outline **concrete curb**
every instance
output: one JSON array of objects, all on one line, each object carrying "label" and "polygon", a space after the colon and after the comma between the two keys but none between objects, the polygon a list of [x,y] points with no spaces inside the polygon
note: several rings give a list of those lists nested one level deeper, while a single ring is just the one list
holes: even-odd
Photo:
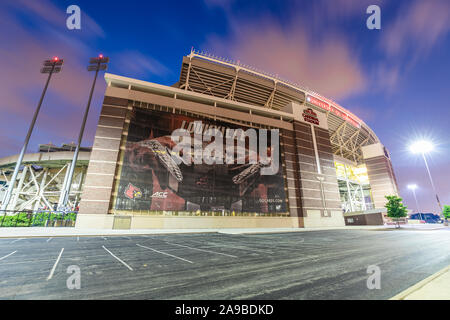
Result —
[{"label": "concrete curb", "polygon": [[226,234],[247,234],[245,235],[257,234],[293,233],[319,231],[336,230],[377,230],[384,226],[364,226],[360,227],[331,227],[300,229],[284,229],[286,228],[274,229],[269,228],[261,229],[175,229],[145,229],[123,230],[93,229],[59,228],[33,228],[35,229],[25,228],[15,229],[9,228],[0,228],[0,238],[17,238],[21,237],[28,238],[56,237],[97,236],[118,236],[141,235],[185,234],[213,233]]},{"label": "concrete curb", "polygon": [[409,288],[389,299],[390,300],[405,300],[407,297],[421,289],[431,282],[438,278],[447,272],[450,272],[450,266],[448,266],[443,269],[432,275],[421,281]]},{"label": "concrete curb", "polygon": [[[147,232],[144,229],[140,232],[90,232],[82,231],[70,233],[60,233],[60,234],[48,232],[47,234],[42,232],[33,234],[24,234],[26,233],[18,234],[2,234],[0,229],[0,239],[21,238],[46,238],[50,237],[54,238],[73,237],[88,237],[111,236],[133,236],[156,235],[181,234],[197,234],[214,233],[218,233],[217,231],[213,231],[209,230],[201,231],[197,230],[193,231],[169,231]],[[121,230],[115,230],[118,231],[123,231]]]},{"label": "concrete curb", "polygon": [[16,238],[23,237],[27,238],[38,237],[63,237],[86,236],[115,236],[138,235],[187,234],[212,233],[227,234],[233,235],[244,234],[248,235],[255,234],[297,233],[318,231],[337,230],[357,230],[380,231],[432,231],[444,228],[411,228],[395,229],[394,227],[382,225],[384,226],[354,226],[332,227],[300,228],[251,228],[207,229],[142,229],[122,230],[100,229],[56,228],[33,227],[31,228],[0,228],[0,238]]}]

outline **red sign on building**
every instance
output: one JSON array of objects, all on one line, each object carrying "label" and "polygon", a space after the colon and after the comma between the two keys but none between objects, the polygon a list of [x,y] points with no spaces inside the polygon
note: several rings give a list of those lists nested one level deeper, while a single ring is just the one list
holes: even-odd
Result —
[{"label": "red sign on building", "polygon": [[321,124],[316,113],[310,108],[303,110],[303,117],[304,121],[317,125]]},{"label": "red sign on building", "polygon": [[329,111],[350,123],[354,126],[358,128],[360,127],[360,122],[354,119],[348,114],[342,111],[337,107],[312,96],[308,95],[306,99],[306,102],[323,109],[327,111]]},{"label": "red sign on building", "polygon": [[307,102],[321,108],[326,110],[330,110],[330,105],[327,103],[312,96],[307,96]]}]

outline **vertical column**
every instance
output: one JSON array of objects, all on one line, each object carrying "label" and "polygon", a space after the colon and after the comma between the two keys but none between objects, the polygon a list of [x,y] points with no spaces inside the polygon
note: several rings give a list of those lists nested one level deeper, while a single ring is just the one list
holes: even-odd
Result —
[{"label": "vertical column", "polygon": [[23,168],[19,182],[15,190],[14,191],[14,197],[12,201],[10,203],[7,210],[16,210],[17,201],[18,201],[20,193],[22,190],[25,178],[28,172],[28,170],[33,170],[27,165],[26,164]]},{"label": "vertical column", "polygon": [[383,208],[387,201],[384,196],[391,195],[398,195],[398,188],[396,178],[393,169],[389,154],[385,147],[380,143],[362,147],[363,155],[367,169],[368,175],[373,197],[375,208]]},{"label": "vertical column", "polygon": [[[110,203],[115,174],[125,120],[128,109],[128,100],[109,96],[107,89],[97,129],[93,147],[83,189],[80,206],[80,216],[94,214],[107,215],[110,207]],[[81,219],[77,219],[77,226],[90,227],[89,222],[94,220]],[[94,224],[98,222],[91,222]]]},{"label": "vertical column", "polygon": [[58,203],[58,207],[61,207],[63,203],[64,198],[64,194],[63,190],[65,189],[67,182],[70,170],[71,164],[70,162],[69,162],[65,164],[65,170],[66,170],[63,182],[61,189]]},{"label": "vertical column", "polygon": [[294,131],[281,129],[281,141],[283,150],[282,155],[282,161],[286,177],[286,183],[290,216],[298,219],[299,223],[299,227],[304,227],[303,214],[301,196],[301,183],[299,174],[300,172],[297,159],[298,155],[295,147],[296,143],[295,135]]},{"label": "vertical column", "polygon": [[342,212],[335,167],[334,164],[334,156],[332,152],[327,121],[325,114],[302,105],[293,104],[294,118],[294,129],[298,168],[299,166],[299,179],[301,199],[301,206],[303,213],[305,227],[332,226],[341,226],[345,225]]},{"label": "vertical column", "polygon": [[324,129],[319,127],[314,127],[317,143],[317,147],[321,169],[321,174],[324,179],[323,188],[325,196],[326,208],[326,212],[324,212],[323,216],[331,217],[334,215],[340,217],[342,216],[342,206],[339,191],[337,180],[335,164],[334,163],[334,153],[333,155],[330,139],[330,135],[328,129]]}]

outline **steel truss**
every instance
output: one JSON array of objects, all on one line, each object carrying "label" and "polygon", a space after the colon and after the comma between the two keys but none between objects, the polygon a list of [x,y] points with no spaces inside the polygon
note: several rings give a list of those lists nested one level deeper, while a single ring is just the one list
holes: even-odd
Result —
[{"label": "steel truss", "polygon": [[[281,110],[290,102],[303,103],[305,95],[310,94],[319,95],[313,91],[272,74],[267,73],[242,63],[225,59],[205,53],[192,50],[183,62],[179,83],[179,87],[182,89],[235,101],[277,110]],[[361,127],[356,127],[337,115],[328,111],[327,115],[333,153],[357,163],[363,162],[361,147],[379,142],[379,140],[370,128],[361,121]],[[340,106],[340,110],[345,116],[351,113]],[[205,63],[211,63],[219,67],[214,67]]]},{"label": "steel truss", "polygon": [[342,123],[330,137],[331,142],[333,151],[335,154],[353,161],[357,163],[362,163],[363,157],[361,147],[376,142],[369,137],[365,137],[362,133],[362,129],[353,127],[344,120]]},{"label": "steel truss", "polygon": [[345,194],[344,199],[341,198],[344,211],[346,212],[350,212],[365,211],[373,208],[373,203],[366,203],[364,193],[364,184],[356,183],[352,181],[339,178],[338,181],[343,184],[345,189],[344,194]]},{"label": "steel truss", "polygon": [[[19,174],[16,181],[16,186],[13,191],[11,200],[7,209],[16,211],[25,210],[39,210],[45,207],[52,210],[61,204],[62,191],[65,183],[67,183],[68,170],[71,163],[67,163],[60,168],[48,167],[41,167],[31,164],[24,165]],[[75,169],[74,177],[69,198],[69,207],[74,209],[79,203],[86,174],[87,166],[77,167]],[[0,178],[9,185],[12,174],[10,170],[6,169],[0,169]],[[3,193],[0,189],[0,201],[3,197]],[[3,185],[3,190],[6,188]]]}]

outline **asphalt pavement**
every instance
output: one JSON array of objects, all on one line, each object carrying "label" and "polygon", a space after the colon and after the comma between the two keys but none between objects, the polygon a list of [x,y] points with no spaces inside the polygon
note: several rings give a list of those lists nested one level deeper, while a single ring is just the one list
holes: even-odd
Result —
[{"label": "asphalt pavement", "polygon": [[[450,264],[450,229],[434,230],[328,230],[297,233],[245,234],[227,234],[213,233],[146,235],[51,237],[31,238],[0,238],[0,299],[185,299],[189,300],[206,299],[388,299],[444,268]],[[367,289],[368,267],[375,265],[381,269],[380,289]],[[79,289],[73,288],[74,280],[78,273],[73,270],[80,270]]]}]

